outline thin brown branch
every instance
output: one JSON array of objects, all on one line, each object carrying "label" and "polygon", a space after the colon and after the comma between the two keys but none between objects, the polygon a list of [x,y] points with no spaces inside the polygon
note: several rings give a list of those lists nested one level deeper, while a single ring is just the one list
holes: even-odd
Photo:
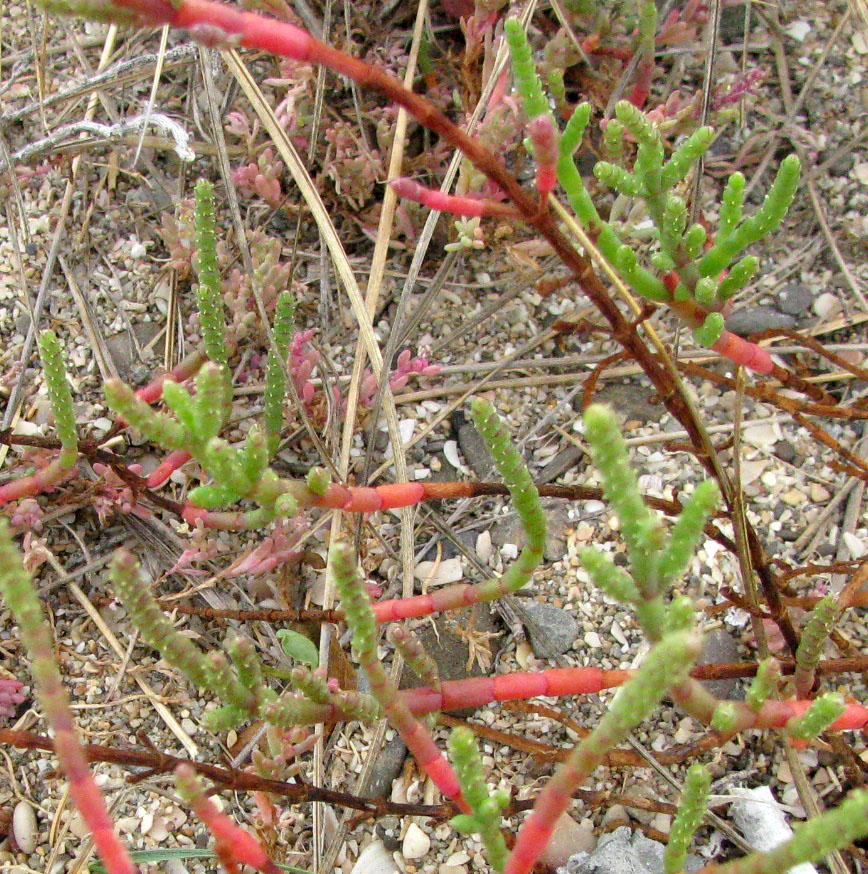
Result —
[{"label": "thin brown branch", "polygon": [[[178,765],[186,765],[193,768],[198,774],[227,789],[246,791],[262,791],[290,799],[294,803],[326,802],[337,806],[361,811],[375,818],[391,815],[408,816],[426,816],[438,820],[444,820],[456,813],[456,808],[448,803],[433,805],[398,803],[383,799],[363,798],[347,793],[324,788],[260,777],[255,774],[233,768],[224,768],[171,755],[154,750],[128,749],[91,744],[83,746],[87,760],[145,769],[152,775],[174,772]],[[0,728],[0,743],[21,749],[54,750],[53,741],[46,736],[27,731]]]}]

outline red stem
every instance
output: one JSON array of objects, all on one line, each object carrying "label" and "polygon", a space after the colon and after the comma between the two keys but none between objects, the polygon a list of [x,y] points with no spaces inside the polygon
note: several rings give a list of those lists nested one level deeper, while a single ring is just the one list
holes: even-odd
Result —
[{"label": "red stem", "polygon": [[151,489],[157,488],[162,485],[168,480],[172,473],[180,468],[192,458],[191,454],[183,450],[175,450],[168,455],[151,473],[146,480],[146,486]]},{"label": "red stem", "polygon": [[[203,363],[207,360],[202,352],[197,350],[186,357],[172,370],[156,378],[143,387],[136,391],[136,395],[148,403],[154,403],[162,397],[162,387],[167,380],[182,382],[194,375],[201,367]],[[118,5],[124,5],[121,1]]]},{"label": "red stem", "polygon": [[0,506],[23,497],[27,497],[44,492],[63,480],[65,476],[74,472],[75,468],[63,463],[57,459],[35,474],[19,478],[0,486]]},{"label": "red stem", "polygon": [[483,217],[487,216],[516,217],[515,209],[508,205],[485,199],[481,199],[465,196],[451,195],[436,189],[427,188],[414,180],[404,177],[400,177],[391,181],[390,184],[398,196],[424,205],[439,211],[465,217]]}]

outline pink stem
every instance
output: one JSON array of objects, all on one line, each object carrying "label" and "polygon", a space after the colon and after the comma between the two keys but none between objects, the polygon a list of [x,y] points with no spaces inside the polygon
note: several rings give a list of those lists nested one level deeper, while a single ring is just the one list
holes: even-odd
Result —
[{"label": "pink stem", "polygon": [[407,177],[400,177],[390,181],[390,185],[400,197],[419,203],[439,211],[465,217],[504,216],[515,216],[515,210],[508,205],[489,200],[447,194],[439,190],[428,188]]},{"label": "pink stem", "polygon": [[168,455],[151,473],[146,480],[147,488],[154,489],[162,485],[168,480],[172,473],[180,468],[192,458],[191,454],[183,450],[175,450]]},{"label": "pink stem", "polygon": [[58,459],[50,463],[43,469],[32,475],[19,478],[0,486],[0,506],[17,499],[42,493],[62,481],[64,477],[76,469],[64,463]]},{"label": "pink stem", "polygon": [[262,526],[262,521],[255,518],[244,512],[239,511],[233,512],[216,512],[198,507],[187,501],[182,508],[182,518],[191,525],[195,526],[199,522],[206,528],[215,530],[240,531]]},{"label": "pink stem", "polygon": [[454,681],[443,681],[439,690],[428,687],[421,687],[403,690],[401,694],[405,703],[416,716],[444,710],[485,705],[496,701],[519,700],[543,696],[556,697],[597,693],[604,689],[620,686],[629,678],[631,672],[627,670],[605,670],[581,667],[575,668],[552,669],[540,672],[519,672],[491,677],[483,677]]},{"label": "pink stem", "polygon": [[389,484],[375,487],[349,487],[336,484],[330,484],[323,495],[313,495],[310,500],[313,506],[343,510],[349,512],[368,513],[400,507],[411,506],[425,500],[426,490],[423,484],[415,482]]},{"label": "pink stem", "polygon": [[735,363],[761,374],[769,374],[773,372],[775,366],[770,354],[767,350],[754,343],[744,339],[725,329],[719,339],[712,345],[712,349]]},{"label": "pink stem", "polygon": [[136,395],[148,403],[153,403],[161,398],[163,385],[167,380],[182,382],[194,375],[199,370],[206,359],[202,352],[197,350],[185,358],[172,370],[156,378],[145,386],[136,391]]},{"label": "pink stem", "polygon": [[46,721],[52,730],[54,748],[62,769],[68,780],[72,799],[92,835],[98,852],[109,874],[135,874],[135,868],[125,848],[118,838],[100,791],[94,782],[77,735],[69,704],[69,698],[61,677],[54,650],[55,646],[50,624],[45,618],[30,575],[24,569],[20,555],[9,537],[5,525],[0,527],[0,565],[3,569],[1,585],[4,600],[15,616],[19,626],[19,634],[30,655],[31,669]]},{"label": "pink stem", "polygon": [[558,153],[557,136],[552,120],[546,113],[538,116],[531,121],[528,130],[529,134],[534,146],[534,156],[536,163],[536,188],[542,198],[546,197],[555,187],[557,180],[557,169]]},{"label": "pink stem", "polygon": [[240,865],[248,865],[265,874],[280,874],[280,869],[268,856],[261,844],[248,832],[239,826],[229,817],[221,812],[201,788],[194,770],[190,765],[179,765],[175,772],[178,783],[183,792],[192,798],[194,812],[205,824],[215,839],[217,852],[221,859]]}]

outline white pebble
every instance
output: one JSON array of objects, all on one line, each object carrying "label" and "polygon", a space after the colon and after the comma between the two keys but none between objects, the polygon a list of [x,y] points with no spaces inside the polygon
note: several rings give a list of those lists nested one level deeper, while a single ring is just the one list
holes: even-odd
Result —
[{"label": "white pebble", "polygon": [[25,801],[19,801],[13,810],[12,829],[14,838],[21,852],[28,856],[34,852],[37,842],[37,821],[33,807]]},{"label": "white pebble", "polygon": [[484,531],[477,537],[475,549],[480,559],[483,563],[488,563],[492,555],[492,540],[489,531]]},{"label": "white pebble", "polygon": [[865,556],[868,551],[863,541],[855,535],[849,532],[845,532],[842,536],[843,541],[850,555],[853,560],[859,560]]},{"label": "white pebble", "polygon": [[816,315],[822,319],[830,318],[837,314],[841,309],[841,304],[837,296],[830,292],[825,292],[817,297],[813,304],[813,310]]},{"label": "white pebble", "polygon": [[402,845],[402,853],[405,859],[416,859],[424,857],[430,849],[431,841],[428,835],[415,823],[411,823],[406,832]]},{"label": "white pebble", "polygon": [[584,638],[585,643],[589,646],[596,649],[602,647],[602,641],[599,635],[596,632],[590,631],[585,633]]},{"label": "white pebble", "polygon": [[398,869],[391,855],[380,840],[373,840],[361,853],[352,869],[351,874],[397,874]]},{"label": "white pebble", "polygon": [[460,558],[456,558],[439,561],[424,561],[417,564],[414,569],[414,576],[418,579],[424,581],[429,585],[438,586],[459,582],[463,577],[463,571]]}]

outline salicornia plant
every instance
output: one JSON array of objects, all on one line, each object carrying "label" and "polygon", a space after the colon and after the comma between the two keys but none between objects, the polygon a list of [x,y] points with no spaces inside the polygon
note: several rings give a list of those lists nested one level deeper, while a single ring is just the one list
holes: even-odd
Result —
[{"label": "salicornia plant", "polygon": [[[320,669],[267,664],[246,637],[229,638],[223,651],[205,652],[173,627],[140,577],[135,559],[125,551],[114,556],[111,580],[144,641],[218,702],[206,719],[215,732],[258,719],[267,724],[268,755],[254,755],[255,768],[285,766],[287,751],[279,732],[314,723],[388,718],[457,814],[456,828],[481,834],[495,870],[515,874],[530,872],[575,792],[617,745],[668,696],[692,716],[724,732],[775,726],[800,743],[827,729],[865,729],[868,709],[835,696],[793,699],[773,661],[763,665],[746,701],[721,702],[690,675],[701,646],[689,598],[672,596],[672,586],[688,566],[719,495],[714,483],[699,484],[668,531],[641,496],[614,413],[595,404],[585,412],[585,434],[628,549],[629,572],[592,547],[580,556],[593,582],[614,599],[631,606],[652,647],[636,671],[575,668],[509,674],[470,681],[443,682],[405,633],[392,636],[428,686],[398,691],[385,669],[378,649],[380,624],[506,597],[529,584],[544,555],[546,525],[537,487],[490,403],[476,398],[471,411],[521,519],[526,541],[516,561],[500,577],[373,604],[359,574],[357,556],[337,539],[330,544],[333,576],[342,606],[328,621],[346,621],[356,658],[370,680],[371,696],[343,689]],[[657,126],[631,103],[620,103],[603,134],[607,160],[597,164],[596,175],[625,199],[640,202],[654,224],[651,270],[625,240],[633,229],[602,219],[572,159],[590,121],[590,106],[577,106],[560,133],[519,22],[509,19],[505,28],[537,168],[535,192],[526,191],[504,163],[428,103],[384,72],[313,38],[297,26],[207,0],[45,0],[49,9],[126,23],[183,27],[209,45],[257,47],[292,59],[320,64],[385,94],[462,152],[510,202],[437,194],[405,180],[395,182],[398,192],[475,221],[487,216],[520,217],[547,239],[605,318],[614,337],[636,358],[679,421],[693,434],[697,424],[671,378],[636,334],[589,265],[548,210],[557,180],[585,231],[628,285],[650,300],[666,306],[694,329],[697,340],[762,373],[775,369],[766,353],[722,330],[722,308],[757,268],[745,250],[781,223],[798,181],[798,162],[787,158],[759,211],[742,216],[743,180],[734,175],[726,186],[713,241],[699,223],[688,226],[686,204],[677,191],[713,139],[709,129],[700,128],[669,154]],[[373,487],[340,485],[316,467],[304,479],[283,478],[272,465],[281,438],[294,309],[290,291],[279,296],[267,371],[264,422],[237,445],[221,437],[233,409],[223,294],[217,254],[213,192],[207,183],[197,184],[195,204],[197,299],[204,351],[139,393],[117,380],[105,386],[109,405],[127,423],[170,454],[160,475],[189,459],[197,461],[209,479],[191,491],[180,515],[200,526],[252,530],[296,515],[307,506],[370,513],[436,499],[475,494],[473,484],[402,482]],[[489,791],[467,733],[452,736],[450,765],[424,716],[444,709],[526,697],[592,694],[621,686],[598,725],[566,756],[522,823],[510,852],[501,836],[502,819],[517,814],[503,794]],[[0,591],[18,621],[62,765],[110,874],[129,874],[131,867],[83,763],[36,592],[4,530],[0,530]],[[814,820],[782,848],[732,863],[739,871],[778,874],[868,832],[866,794],[854,793],[840,808]],[[0,493],[0,501],[37,493],[56,484],[74,465],[79,449],[58,344],[50,333],[39,343],[61,446],[58,468]],[[179,789],[216,836],[218,852],[230,871],[243,862],[271,874],[275,867],[260,845],[211,805],[193,773],[182,768],[176,775]],[[677,871],[703,808],[704,777],[689,778],[668,866]],[[830,626],[828,608],[817,611],[794,688],[811,689],[820,643]],[[654,4],[640,4],[639,50],[647,56],[653,46]],[[551,76],[558,105],[566,100],[562,80]],[[162,398],[170,413],[150,406]]]},{"label": "salicornia plant", "polygon": [[[741,254],[780,225],[792,201],[799,179],[799,160],[794,154],[785,159],[761,207],[751,217],[742,216],[745,180],[741,173],[734,173],[728,181],[719,210],[719,228],[712,242],[703,223],[688,224],[688,205],[678,191],[714,139],[714,131],[706,126],[695,131],[668,156],[659,128],[630,101],[619,101],[604,131],[604,142],[613,161],[598,160],[593,173],[622,197],[641,202],[654,227],[655,250],[649,259],[656,272],[639,262],[636,244],[625,243],[615,226],[601,217],[572,156],[581,143],[591,116],[590,103],[576,105],[560,139],[556,175],[579,223],[594,241],[602,254],[636,293],[649,300],[667,306],[693,329],[696,341],[745,366],[766,374],[774,368],[768,353],[725,330],[722,312],[728,300],[752,278],[759,264],[755,256]],[[523,30],[516,18],[505,22],[507,39],[512,56],[516,86],[531,126],[539,117],[552,115]]]}]

